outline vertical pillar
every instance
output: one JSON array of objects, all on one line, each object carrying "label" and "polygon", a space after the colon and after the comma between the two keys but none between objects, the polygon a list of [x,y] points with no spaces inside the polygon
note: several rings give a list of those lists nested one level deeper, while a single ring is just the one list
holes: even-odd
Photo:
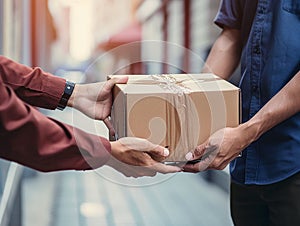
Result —
[{"label": "vertical pillar", "polygon": [[[162,3],[163,4],[162,8],[163,20],[163,25],[162,29],[163,35],[163,40],[164,42],[168,42],[169,37],[167,36],[169,35],[168,28],[169,21],[168,16],[168,6],[169,0],[167,0]],[[168,46],[167,44],[163,44],[163,61],[165,61],[161,63],[163,63],[163,73],[168,73],[168,63],[167,65],[168,59]]]},{"label": "vertical pillar", "polygon": [[32,66],[39,66],[48,71],[51,71],[51,44],[55,36],[55,30],[52,19],[49,12],[48,7],[48,0],[31,0],[31,49],[32,55],[31,60]]},{"label": "vertical pillar", "polygon": [[183,66],[184,72],[188,73],[190,69],[190,63],[189,50],[191,46],[191,16],[192,18],[191,12],[192,14],[191,5],[191,0],[185,0],[184,3],[184,43],[185,50],[184,55],[184,59]]},{"label": "vertical pillar", "polygon": [[2,4],[3,8],[2,7],[3,19],[3,28],[2,33],[3,31],[3,38],[2,36],[3,42],[3,54],[7,56],[8,57],[15,58],[12,50],[13,48],[13,40],[12,35],[13,23],[14,19],[12,17],[13,11],[12,4],[11,0],[3,0]]},{"label": "vertical pillar", "polygon": [[22,53],[21,58],[22,63],[26,64],[27,65],[31,65],[31,20],[30,21],[31,17],[31,1],[29,0],[22,0],[22,29],[21,33],[23,38],[22,39],[22,47],[21,51]]}]

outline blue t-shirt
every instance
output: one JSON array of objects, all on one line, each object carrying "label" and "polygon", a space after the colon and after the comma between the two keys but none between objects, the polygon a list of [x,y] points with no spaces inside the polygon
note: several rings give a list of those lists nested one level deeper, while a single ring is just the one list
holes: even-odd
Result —
[{"label": "blue t-shirt", "polygon": [[[241,60],[241,66],[242,72],[240,86],[242,93],[242,116],[243,122],[247,121],[257,113],[283,86],[289,82],[300,69],[300,0],[223,0],[218,14],[215,20],[216,24],[224,28],[224,26],[240,30],[243,43],[243,48]],[[231,162],[230,168],[232,180],[239,183],[250,184],[269,184],[280,181],[300,171],[300,113],[297,114],[281,123],[264,134],[260,139],[253,143],[243,151],[242,156]]]}]

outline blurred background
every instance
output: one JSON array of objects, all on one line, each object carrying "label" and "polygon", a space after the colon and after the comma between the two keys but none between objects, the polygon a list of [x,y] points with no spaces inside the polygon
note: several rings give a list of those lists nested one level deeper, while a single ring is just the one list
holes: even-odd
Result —
[{"label": "blurred background", "polygon": [[[0,0],[0,54],[32,67],[39,66],[45,70],[73,81],[82,83],[104,81],[109,74],[145,74],[168,73],[199,73],[210,48],[220,31],[212,22],[218,10],[220,0],[10,0]],[[0,160],[0,226],[49,226],[126,225],[130,226],[153,225],[160,226],[187,225],[222,226],[232,225],[229,209],[229,178],[228,169],[221,171],[209,171],[196,174],[159,175],[154,178],[133,180],[124,178],[119,174],[105,167],[94,172],[67,172],[41,173],[7,161]],[[89,131],[89,119],[67,108],[64,112],[52,111],[43,111],[44,114],[74,125],[73,118],[77,119],[85,130]],[[107,136],[107,131],[101,122],[96,122],[99,129],[99,135]],[[237,82],[238,78],[233,74],[232,83]]]}]

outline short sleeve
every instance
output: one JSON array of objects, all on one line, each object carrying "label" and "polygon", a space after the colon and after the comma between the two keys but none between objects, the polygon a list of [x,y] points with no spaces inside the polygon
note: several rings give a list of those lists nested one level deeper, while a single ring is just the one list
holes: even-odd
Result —
[{"label": "short sleeve", "polygon": [[222,28],[226,26],[227,27],[235,29],[239,29],[241,28],[242,20],[242,12],[240,0],[222,0],[220,6],[218,13],[214,21],[216,25],[217,25]]}]

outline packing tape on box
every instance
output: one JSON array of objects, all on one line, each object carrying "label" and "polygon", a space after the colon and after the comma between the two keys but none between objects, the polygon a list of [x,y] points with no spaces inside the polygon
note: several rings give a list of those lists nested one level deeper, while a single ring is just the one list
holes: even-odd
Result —
[{"label": "packing tape on box", "polygon": [[218,80],[222,80],[221,78],[217,77],[212,78],[208,79],[195,78],[187,74],[186,75],[187,77],[183,79],[180,79],[170,74],[158,74],[156,75],[149,75],[147,79],[143,78],[144,79],[134,80],[129,80],[128,83],[129,84],[154,85],[158,85],[162,88],[170,91],[179,95],[187,94],[191,93],[191,90],[187,85],[192,82],[200,85],[204,83],[210,82]]},{"label": "packing tape on box", "polygon": [[[162,89],[170,91],[172,95],[166,95],[166,120],[168,121],[166,131],[166,143],[170,145],[170,149],[172,158],[179,159],[183,159],[186,152],[193,150],[197,146],[199,134],[199,128],[198,117],[197,112],[192,100],[188,94],[191,94],[191,89],[183,83],[188,82],[201,82],[205,80],[197,80],[188,77],[181,80],[173,76],[168,74],[162,75],[150,75],[148,79],[143,79],[129,82],[132,84],[140,84],[147,85],[151,84],[155,85],[159,85]],[[170,119],[174,121],[168,120]]]},{"label": "packing tape on box", "polygon": [[157,82],[159,86],[160,86],[164,89],[166,89],[180,96],[182,96],[185,94],[189,94],[191,91],[191,89],[187,87],[182,83],[190,79],[178,80],[174,77],[174,76],[166,74],[162,74],[164,75],[152,75],[150,76],[153,80]]},{"label": "packing tape on box", "polygon": [[[172,151],[174,151],[172,158],[177,159],[184,159],[185,153],[194,149],[197,145],[197,140],[199,132],[199,125],[196,110],[192,101],[190,97],[185,93],[182,95],[174,95],[170,96],[167,105],[167,114],[170,114],[170,118],[176,119],[175,115],[177,114],[178,117],[175,123],[169,123],[169,126],[166,139],[169,144],[170,142]],[[174,145],[174,147],[171,146]]]},{"label": "packing tape on box", "polygon": [[213,133],[218,130],[227,126],[232,127],[238,125],[239,89],[227,83],[217,76],[212,74],[183,74],[171,75],[134,75],[130,76],[128,83],[119,85],[114,91],[114,101],[119,108],[114,107],[112,116],[116,130],[120,137],[129,136],[143,137],[154,143],[164,145],[168,145],[171,152],[170,157],[165,161],[185,161],[184,154],[192,150],[207,139]]},{"label": "packing tape on box", "polygon": [[[184,84],[184,82],[191,81],[191,78],[179,79],[171,75],[166,74],[164,75],[152,75],[151,78],[155,81],[164,89],[171,91],[174,95],[169,96],[170,99],[168,100],[169,104],[167,104],[167,113],[172,114],[173,112],[173,119],[176,112],[171,111],[176,109],[179,120],[179,125],[176,123],[170,123],[170,127],[167,134],[166,140],[171,144],[175,144],[173,156],[172,157],[176,159],[183,159],[183,154],[193,149],[197,146],[197,140],[191,140],[195,134],[192,134],[199,127],[195,123],[194,117],[189,117],[193,111],[193,103],[191,99],[188,94],[191,94],[191,89]],[[178,144],[174,141],[179,140]],[[188,149],[184,151],[179,149]],[[175,139],[179,137],[180,139]],[[172,108],[169,106],[173,106]],[[172,129],[172,125],[174,126]],[[197,128],[193,128],[196,126]],[[177,127],[180,126],[180,128]]]}]

